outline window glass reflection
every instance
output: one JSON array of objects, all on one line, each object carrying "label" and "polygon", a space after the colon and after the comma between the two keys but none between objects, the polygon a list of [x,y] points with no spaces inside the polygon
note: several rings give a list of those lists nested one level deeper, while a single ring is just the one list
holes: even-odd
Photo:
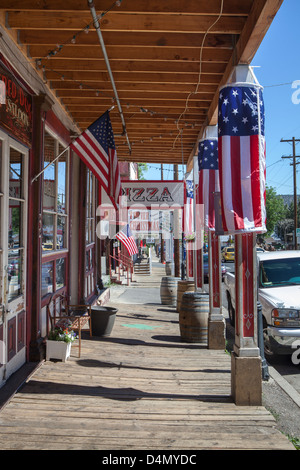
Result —
[{"label": "window glass reflection", "polygon": [[55,204],[56,200],[55,174],[55,165],[54,163],[50,165],[48,164],[55,159],[56,148],[56,144],[55,140],[49,134],[45,133],[44,156],[44,168],[46,168],[43,174],[44,180],[44,189],[43,206],[44,210],[49,210],[54,211],[56,208]]},{"label": "window glass reflection", "polygon": [[53,293],[53,262],[49,262],[47,263],[43,263],[42,266],[42,296],[44,296],[48,294],[49,293]]},{"label": "window glass reflection", "polygon": [[8,266],[7,270],[8,284],[8,302],[9,302],[21,295],[22,291],[21,281],[22,267],[22,254],[21,250],[11,250],[8,254]]},{"label": "window glass reflection", "polygon": [[23,204],[19,201],[11,199],[9,201],[9,213],[8,236],[8,245],[9,249],[17,248],[20,247],[21,235],[21,220]]},{"label": "window glass reflection", "polygon": [[12,148],[10,148],[9,176],[9,197],[14,198],[22,198],[23,196],[23,155],[19,152]]},{"label": "window glass reflection", "polygon": [[56,260],[56,288],[57,290],[65,286],[65,259],[63,258]]},{"label": "window glass reflection", "polygon": [[[59,158],[57,167],[58,175],[58,180],[57,203],[57,212],[64,213],[66,213],[66,183],[67,167],[66,158],[67,152],[66,152]],[[63,147],[59,144],[59,154],[63,151]]]},{"label": "window glass reflection", "polygon": [[54,226],[53,228],[54,222],[54,216],[51,214],[44,213],[43,216],[43,220],[42,241],[42,247],[43,251],[49,251],[55,249],[53,246],[53,241],[54,243],[53,236],[53,232]]}]

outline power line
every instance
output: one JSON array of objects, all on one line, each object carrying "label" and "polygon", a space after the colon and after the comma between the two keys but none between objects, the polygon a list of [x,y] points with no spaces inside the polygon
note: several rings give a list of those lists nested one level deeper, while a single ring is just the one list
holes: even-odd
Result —
[{"label": "power line", "polygon": [[299,156],[296,156],[296,142],[300,142],[300,139],[295,139],[295,137],[292,137],[292,139],[286,139],[288,140],[281,139],[281,142],[292,142],[293,150],[293,155],[291,156],[284,156],[281,158],[292,158],[293,160],[292,167],[293,165],[293,172],[294,192],[294,240],[295,250],[297,250],[297,239],[296,235],[297,223],[297,199],[296,178],[296,165],[300,162],[296,162],[296,158],[300,158]]}]

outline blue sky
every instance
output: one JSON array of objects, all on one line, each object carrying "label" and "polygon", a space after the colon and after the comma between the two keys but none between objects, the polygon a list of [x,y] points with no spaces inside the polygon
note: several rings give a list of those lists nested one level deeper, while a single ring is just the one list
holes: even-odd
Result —
[{"label": "blue sky", "polygon": [[[288,143],[280,143],[281,139],[300,138],[300,53],[299,34],[300,0],[284,0],[282,5],[274,19],[263,40],[252,62],[255,67],[254,71],[259,82],[264,88],[264,98],[266,118],[267,172],[267,185],[273,187],[278,194],[293,194],[293,171],[290,159],[282,159],[283,155],[292,155],[292,145]],[[160,179],[160,164],[149,164],[149,170],[145,175],[145,179]],[[173,174],[171,165],[164,165],[164,179],[173,179]],[[297,175],[297,191],[300,195],[300,179]],[[300,155],[300,141],[296,147],[297,155]],[[297,87],[292,88],[292,82]],[[183,169],[180,164],[179,169]],[[182,172],[178,175],[182,177]],[[295,102],[291,101],[293,97]],[[299,83],[295,83],[298,79]]]}]

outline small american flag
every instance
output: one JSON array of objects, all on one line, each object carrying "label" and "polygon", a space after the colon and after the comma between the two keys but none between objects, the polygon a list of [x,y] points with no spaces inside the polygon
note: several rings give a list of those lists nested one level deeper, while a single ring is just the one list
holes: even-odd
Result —
[{"label": "small american flag", "polygon": [[115,148],[114,137],[110,119],[109,112],[107,111],[86,129],[70,146],[79,156],[93,173],[99,181],[104,190],[110,197],[116,208],[118,208],[118,201],[121,194],[121,186],[116,149]]},{"label": "small american flag", "polygon": [[218,142],[217,138],[210,138],[199,142],[198,153],[199,188],[198,193],[199,200],[196,202],[204,205],[204,224],[207,229],[211,230],[215,230],[215,216],[214,197],[214,193],[220,191],[219,184],[218,146]]},{"label": "small american flag", "polygon": [[264,107],[261,86],[253,84],[232,84],[221,89],[219,97],[219,106],[218,127],[219,137],[218,141],[219,155],[220,187],[224,232],[231,233],[264,232],[266,221],[265,196],[265,148],[264,125]]},{"label": "small american flag", "polygon": [[128,224],[123,229],[116,234],[116,238],[125,246],[130,256],[138,253],[138,249],[135,240],[132,235],[131,231]]}]

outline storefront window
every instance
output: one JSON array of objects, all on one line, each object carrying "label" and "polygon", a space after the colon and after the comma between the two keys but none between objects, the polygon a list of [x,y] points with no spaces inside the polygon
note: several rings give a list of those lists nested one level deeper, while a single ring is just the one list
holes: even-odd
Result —
[{"label": "storefront window", "polygon": [[42,298],[51,293],[55,293],[60,290],[66,287],[66,283],[68,256],[68,196],[69,158],[69,152],[59,141],[50,131],[45,130],[44,149],[44,168],[46,168],[43,174],[44,180],[42,231],[42,252],[43,256],[42,273]]},{"label": "storefront window", "polygon": [[9,214],[7,231],[8,229],[8,265],[7,269],[8,281],[8,300],[9,302],[16,298],[22,294],[22,281],[23,271],[22,267],[23,263],[22,260],[24,252],[24,247],[22,241],[22,218],[24,211],[24,155],[11,147],[10,151],[9,166]]},{"label": "storefront window", "polygon": [[94,293],[95,285],[95,221],[96,189],[95,178],[89,169],[87,172],[87,176],[86,199],[86,246],[85,287],[85,295],[87,298]]},{"label": "storefront window", "polygon": [[67,248],[67,223],[68,217],[67,212],[67,193],[68,171],[68,151],[64,152],[56,161],[55,158],[63,152],[64,148],[58,141],[58,140],[47,132],[45,132],[44,163],[44,184],[43,207],[43,237],[42,246],[43,252],[62,250]]}]

